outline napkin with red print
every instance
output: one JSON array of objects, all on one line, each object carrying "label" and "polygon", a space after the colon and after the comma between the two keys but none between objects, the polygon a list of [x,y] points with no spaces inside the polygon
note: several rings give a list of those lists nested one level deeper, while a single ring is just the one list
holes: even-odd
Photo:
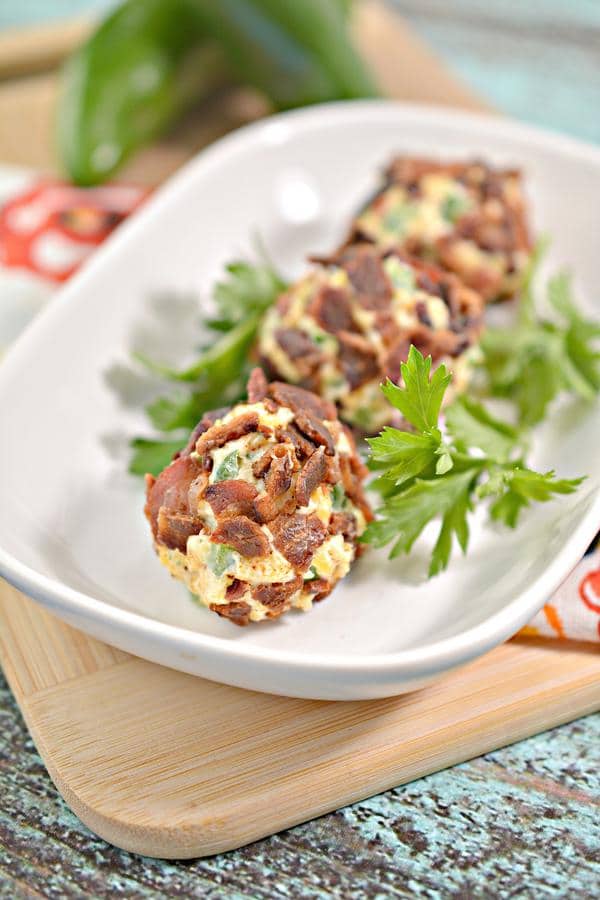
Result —
[{"label": "napkin with red print", "polygon": [[[84,189],[55,180],[42,179],[28,171],[0,166],[0,354],[49,299],[56,288],[70,277],[106,237],[143,202],[148,192],[138,187],[120,184]],[[521,633],[530,636],[600,642],[600,550],[592,547],[544,607]]]},{"label": "napkin with red print", "polygon": [[0,354],[45,303],[58,285],[67,280],[119,223],[142,203],[148,192],[138,187],[129,185],[113,185],[84,189],[53,179],[42,179],[32,171],[0,165]]}]

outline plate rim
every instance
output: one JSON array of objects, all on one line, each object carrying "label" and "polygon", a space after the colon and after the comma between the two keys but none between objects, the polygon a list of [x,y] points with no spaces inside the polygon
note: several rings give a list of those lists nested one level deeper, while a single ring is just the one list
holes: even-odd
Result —
[{"label": "plate rim", "polygon": [[[170,624],[101,600],[30,568],[0,546],[0,574],[25,593],[51,608],[58,616],[73,615],[84,620],[81,630],[86,630],[86,620],[115,628],[135,642],[146,639],[176,648],[182,669],[185,662],[183,654],[193,653],[196,661],[208,652],[240,663],[253,662],[265,672],[283,665],[295,672],[319,669],[323,674],[346,673],[396,676],[431,674],[466,662],[508,638],[531,619],[580,559],[594,536],[600,520],[600,489],[576,530],[541,576],[491,617],[452,636],[419,647],[355,657],[348,653],[317,652],[305,654],[234,642],[226,638]],[[241,127],[200,151],[160,187],[140,211],[120,227],[56,296],[10,348],[0,366],[0,388],[28,352],[29,343],[70,312],[71,294],[78,296],[98,270],[110,264],[114,247],[133,239],[145,227],[146,219],[160,214],[163,203],[181,191],[192,174],[222,164],[225,155],[243,152],[248,143],[276,142],[279,123],[309,127],[326,119],[328,126],[361,116],[375,120],[391,117],[444,127],[464,126],[467,133],[475,127],[502,138],[525,139],[536,145],[549,146],[560,154],[584,158],[600,168],[600,149],[579,139],[481,112],[465,112],[456,108],[386,100],[338,101],[277,114]]]}]

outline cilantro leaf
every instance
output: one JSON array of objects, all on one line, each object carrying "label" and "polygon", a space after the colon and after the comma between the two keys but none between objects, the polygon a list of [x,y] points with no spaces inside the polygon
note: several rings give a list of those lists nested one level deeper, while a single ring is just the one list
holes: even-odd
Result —
[{"label": "cilantro leaf", "polygon": [[399,485],[436,465],[436,456],[441,440],[441,434],[436,435],[428,434],[421,435],[405,432],[387,426],[378,437],[367,439],[371,449],[371,456],[372,468],[386,467],[385,479]]},{"label": "cilantro leaf", "polygon": [[[159,396],[146,408],[151,424],[160,432],[169,432],[181,429],[190,430],[207,410],[237,402],[245,395],[245,387],[250,368],[249,356],[264,315],[287,285],[267,261],[255,264],[244,261],[235,261],[226,266],[226,275],[214,288],[214,300],[217,311],[216,317],[205,319],[204,326],[214,332],[215,337],[204,352],[187,368],[178,370],[149,359],[141,354],[134,354],[136,360],[149,370],[168,381],[181,383],[178,392]],[[137,439],[131,443],[135,452],[129,469],[136,474],[159,470],[156,460],[169,460],[167,451],[174,441],[158,439]],[[149,467],[144,469],[147,459]]]},{"label": "cilantro leaf", "polygon": [[264,313],[274,300],[286,287],[286,283],[268,262],[253,264],[246,261],[235,261],[225,267],[228,277],[216,284],[214,291],[214,300],[218,307],[221,320],[238,323],[244,320],[249,313]]},{"label": "cilantro leaf", "polygon": [[593,342],[600,337],[600,325],[584,318],[573,301],[569,275],[563,271],[549,280],[547,287],[548,299],[557,316],[552,320],[543,319],[536,313],[533,289],[534,276],[547,243],[538,243],[524,275],[518,317],[514,325],[507,328],[489,328],[482,336],[483,365],[492,395],[509,398],[518,408],[520,425],[531,427],[543,419],[550,403],[563,391],[590,400],[600,391],[600,354]]},{"label": "cilantro leaf", "polygon": [[547,235],[542,235],[537,240],[529,256],[527,263],[521,276],[520,287],[519,320],[522,325],[535,320],[535,307],[534,284],[539,272],[539,270],[549,248],[550,241]]},{"label": "cilantro leaf", "polygon": [[453,504],[446,510],[443,516],[441,528],[433,551],[429,569],[429,577],[433,576],[444,570],[448,565],[452,550],[453,535],[456,535],[460,548],[466,554],[469,540],[469,528],[467,518],[467,513],[471,509],[470,490],[473,481],[466,481],[456,493]]},{"label": "cilantro leaf", "polygon": [[239,374],[239,368],[245,360],[249,349],[254,340],[260,319],[257,313],[234,326],[206,350],[192,365],[182,370],[177,370],[151,360],[139,353],[134,354],[135,358],[154,373],[175,381],[204,383],[216,386],[220,381],[228,383]]},{"label": "cilantro leaf", "polygon": [[[390,558],[394,558],[402,553],[408,553],[428,522],[440,515],[446,516],[458,504],[464,504],[464,499],[468,494],[470,486],[477,474],[477,469],[430,478],[426,480],[418,479],[408,488],[388,499],[381,510],[379,518],[370,523],[365,533],[364,541],[380,547],[394,540]],[[445,552],[442,549],[432,561],[432,569],[436,568]]]},{"label": "cilantro leaf", "polygon": [[442,518],[429,566],[429,576],[436,575],[448,566],[455,538],[463,552],[467,550],[469,538],[468,514],[477,502],[491,500],[490,513],[492,518],[514,528],[522,510],[533,502],[546,502],[557,495],[570,493],[577,489],[582,479],[557,479],[553,472],[539,473],[523,465],[524,436],[520,430],[496,418],[481,404],[463,397],[453,402],[446,411],[446,425],[451,439],[445,441],[438,427],[439,408],[450,380],[442,366],[431,375],[431,356],[426,359],[412,345],[407,364],[401,368],[405,385],[397,386],[389,382],[381,387],[383,392],[416,431],[387,428],[378,436],[369,441],[371,453],[369,464],[379,475],[376,484],[382,496],[382,503],[360,540],[378,547],[392,544],[390,558],[409,551],[430,521]]},{"label": "cilantro leaf", "polygon": [[569,494],[574,492],[584,479],[557,479],[554,472],[539,473],[530,469],[515,467],[512,471],[504,472],[505,477],[499,487],[499,498],[491,505],[490,514],[493,519],[501,521],[509,527],[515,528],[521,511],[533,501],[542,502],[548,502],[557,494]]},{"label": "cilantro leaf", "polygon": [[600,337],[600,323],[585,319],[578,310],[572,298],[571,280],[568,273],[560,272],[548,282],[548,294],[550,302],[555,309],[567,322],[568,326],[564,336],[566,354],[569,364],[566,377],[572,390],[587,399],[591,399],[600,389],[600,352],[593,347],[590,342]]},{"label": "cilantro leaf", "polygon": [[156,476],[170,463],[175,453],[185,445],[188,436],[184,436],[179,439],[169,440],[157,440],[141,438],[135,438],[132,442],[133,453],[129,465],[129,470],[132,474],[141,475],[148,473]]},{"label": "cilantro leaf", "polygon": [[519,430],[496,418],[481,404],[462,396],[456,399],[448,408],[445,415],[446,426],[459,447],[466,449],[470,447],[476,447],[491,457],[503,461],[509,459],[514,452],[519,447],[521,438]]},{"label": "cilantro leaf", "polygon": [[419,431],[426,432],[436,428],[443,396],[451,378],[444,364],[436,368],[432,376],[430,374],[432,361],[429,355],[426,359],[412,344],[406,362],[401,364],[401,377],[405,387],[401,387],[388,380],[382,388],[384,394],[390,403],[402,413],[403,417]]}]

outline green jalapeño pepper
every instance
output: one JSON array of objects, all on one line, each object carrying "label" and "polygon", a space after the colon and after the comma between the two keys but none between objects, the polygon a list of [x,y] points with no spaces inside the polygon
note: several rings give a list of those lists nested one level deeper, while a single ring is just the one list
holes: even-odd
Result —
[{"label": "green jalape\u00f1o pepper", "polygon": [[262,90],[276,109],[346,98],[374,96],[374,87],[345,31],[349,0],[135,0],[127,0],[110,15],[66,64],[59,110],[59,147],[67,172],[77,183],[92,184],[104,180],[136,149],[164,131],[191,106],[224,83],[234,81]]},{"label": "green jalape\u00f1o pepper", "polygon": [[79,184],[93,184],[104,180],[136,149],[164,131],[188,108],[227,77],[226,61],[215,42],[207,39],[190,0],[128,0],[106,18],[88,40],[67,62],[64,72],[58,115],[58,142],[63,163],[72,179]]}]

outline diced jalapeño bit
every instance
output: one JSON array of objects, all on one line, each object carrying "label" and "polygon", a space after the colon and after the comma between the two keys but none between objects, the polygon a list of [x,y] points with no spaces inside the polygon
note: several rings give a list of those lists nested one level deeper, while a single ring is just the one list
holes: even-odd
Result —
[{"label": "diced jalape\u00f1o bit", "polygon": [[225,544],[215,544],[210,547],[207,562],[209,567],[214,574],[218,577],[222,576],[225,572],[233,566],[235,562],[235,551],[229,546]]},{"label": "diced jalape\u00f1o bit", "polygon": [[332,495],[332,505],[334,510],[338,511],[342,510],[345,504],[346,500],[346,494],[344,489],[342,485],[337,484],[333,486]]},{"label": "diced jalape\u00f1o bit", "polygon": [[402,234],[405,230],[409,222],[415,215],[416,211],[413,206],[407,204],[395,206],[385,214],[382,222],[384,230],[397,234]]},{"label": "diced jalape\u00f1o bit", "polygon": [[239,452],[234,450],[224,458],[217,468],[214,474],[213,482],[218,482],[231,479],[235,479],[239,472]]},{"label": "diced jalape\u00f1o bit", "polygon": [[353,421],[356,426],[367,432],[371,431],[372,427],[372,413],[370,408],[365,406],[357,408],[353,416]]},{"label": "diced jalape\u00f1o bit", "polygon": [[410,291],[414,290],[416,286],[414,274],[410,268],[395,257],[390,257],[384,260],[384,267],[390,279],[395,290],[401,290]]},{"label": "diced jalape\u00f1o bit", "polygon": [[441,211],[443,218],[452,223],[454,223],[468,210],[468,201],[464,198],[454,194],[450,194],[443,202]]},{"label": "diced jalape\u00f1o bit", "polygon": [[320,577],[315,567],[311,565],[310,569],[304,576],[304,582],[316,580]]}]

